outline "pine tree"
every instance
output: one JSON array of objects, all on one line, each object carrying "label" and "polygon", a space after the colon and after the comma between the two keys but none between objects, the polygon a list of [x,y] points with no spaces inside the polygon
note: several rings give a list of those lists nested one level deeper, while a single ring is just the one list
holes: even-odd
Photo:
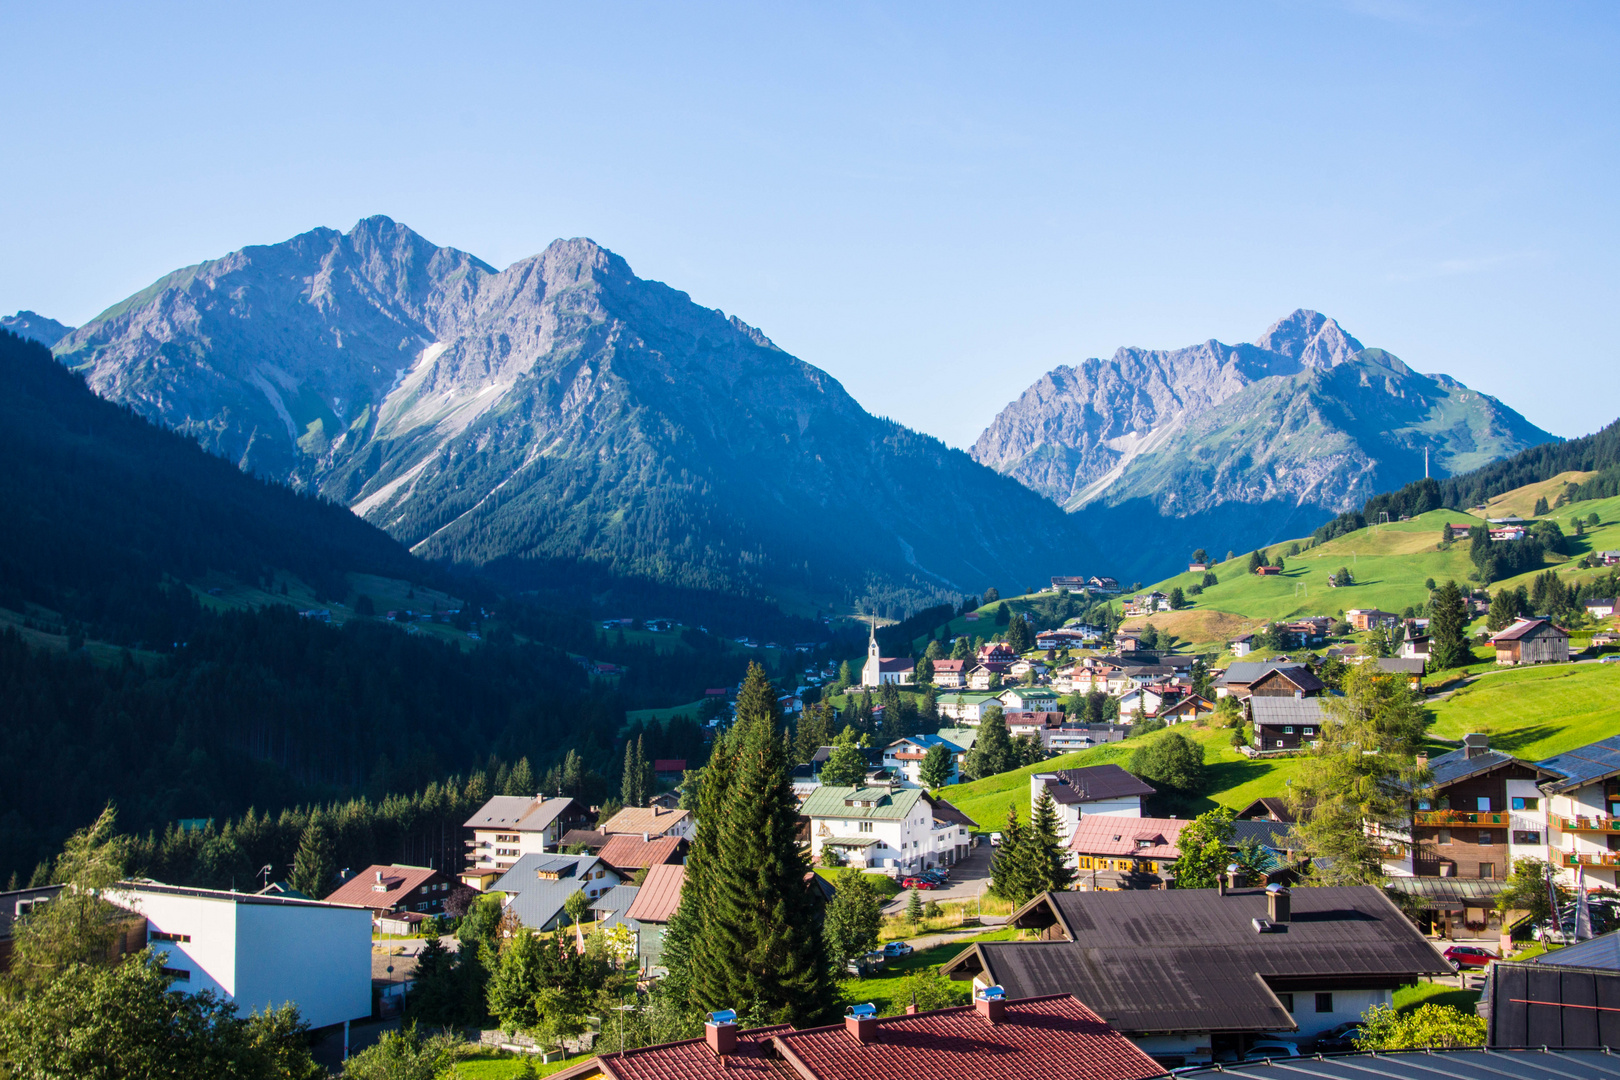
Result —
[{"label": "pine tree", "polygon": [[923,916],[923,904],[918,889],[914,887],[910,891],[910,896],[906,910],[906,919],[915,927],[921,923]]},{"label": "pine tree", "polygon": [[528,759],[524,756],[512,770],[508,783],[508,794],[531,797],[537,793],[536,781]]},{"label": "pine tree", "polygon": [[991,891],[997,896],[1011,901],[1016,905],[1021,904],[1031,896],[1026,868],[1023,864],[1024,846],[1023,840],[1025,832],[1014,805],[1008,809],[1007,821],[1003,828],[1002,836],[992,860],[991,871],[992,882]]},{"label": "pine tree", "polygon": [[780,723],[775,693],[760,666],[752,663],[737,701],[737,720],[722,746],[716,746],[709,768],[720,765],[717,777],[705,776],[698,832],[689,861],[682,903],[699,902],[701,916],[690,951],[696,975],[691,988],[694,1003],[706,1009],[734,1008],[751,1013],[757,1023],[791,1023],[800,1027],[831,1015],[836,993],[823,947],[817,894],[804,884],[809,868],[798,841],[798,808],[779,734]]},{"label": "pine tree", "polygon": [[1058,812],[1050,793],[1043,788],[1034,805],[1031,822],[1022,839],[1027,850],[1021,859],[1030,895],[1048,891],[1067,890],[1073,884],[1074,872],[1068,865],[1068,858],[1059,833]]},{"label": "pine tree", "polygon": [[936,743],[927,750],[919,767],[919,777],[925,786],[936,789],[944,786],[948,783],[952,769],[952,754],[943,743]]},{"label": "pine tree", "polygon": [[984,710],[977,737],[964,762],[970,779],[979,779],[1000,773],[1014,767],[1015,759],[1003,712],[998,706],[990,706]]},{"label": "pine tree", "polygon": [[329,891],[328,886],[337,869],[332,838],[320,815],[312,815],[310,822],[302,832],[294,861],[290,882],[293,888],[314,899],[323,899]]},{"label": "pine tree", "polygon": [[621,784],[620,800],[623,805],[637,807],[644,805],[641,787],[642,772],[637,754],[640,743],[639,737],[635,740],[627,740]]},{"label": "pine tree", "polygon": [[1471,650],[1466,639],[1467,610],[1461,591],[1455,581],[1449,580],[1435,592],[1431,607],[1430,625],[1432,666],[1437,671],[1463,665],[1472,661]]},{"label": "pine tree", "polygon": [[578,796],[583,789],[584,767],[582,759],[576,750],[570,749],[565,757],[562,772],[562,794],[570,796]]}]

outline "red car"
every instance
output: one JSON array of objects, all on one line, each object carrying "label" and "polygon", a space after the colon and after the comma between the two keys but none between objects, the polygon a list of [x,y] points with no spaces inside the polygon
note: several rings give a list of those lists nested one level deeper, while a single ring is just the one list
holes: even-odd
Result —
[{"label": "red car", "polygon": [[1457,968],[1485,968],[1498,957],[1480,947],[1461,945],[1455,945],[1445,949],[1442,955]]},{"label": "red car", "polygon": [[931,890],[937,889],[938,885],[930,879],[918,877],[911,877],[904,880],[902,883],[904,889]]}]

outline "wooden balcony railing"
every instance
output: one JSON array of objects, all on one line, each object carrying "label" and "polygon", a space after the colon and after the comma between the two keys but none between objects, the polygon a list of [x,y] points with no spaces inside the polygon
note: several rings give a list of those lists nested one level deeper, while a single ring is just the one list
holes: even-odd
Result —
[{"label": "wooden balcony railing", "polygon": [[1414,824],[1427,826],[1490,825],[1506,826],[1509,822],[1509,814],[1505,812],[1470,812],[1455,810],[1437,810],[1414,812]]},{"label": "wooden balcony railing", "polygon": [[1554,819],[1561,830],[1571,832],[1620,833],[1620,819],[1611,817],[1595,816],[1590,817],[1582,816],[1573,817],[1561,816]]},{"label": "wooden balcony railing", "polygon": [[1584,853],[1560,852],[1558,859],[1560,865],[1571,868],[1581,865],[1596,867],[1620,867],[1620,852]]}]

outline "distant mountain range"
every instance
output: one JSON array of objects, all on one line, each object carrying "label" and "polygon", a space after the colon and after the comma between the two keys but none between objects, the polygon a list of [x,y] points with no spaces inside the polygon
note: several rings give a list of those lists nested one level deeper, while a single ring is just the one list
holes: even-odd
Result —
[{"label": "distant mountain range", "polygon": [[586,239],[565,240],[500,272],[465,252],[433,245],[400,223],[373,216],[345,234],[325,228],[176,271],[55,341],[54,353],[101,395],[188,434],[242,468],[339,499],[425,557],[476,566],[512,587],[532,587],[581,565],[674,585],[811,603],[862,602],[897,614],[925,599],[997,586],[1021,589],[1050,575],[1107,565],[1076,520],[1043,496],[929,437],[868,414],[826,373],[783,352],[759,331],[660,283],[637,279],[623,259]]},{"label": "distant mountain range", "polygon": [[1360,506],[1371,495],[1423,476],[1426,463],[1434,477],[1461,473],[1554,438],[1505,405],[1444,375],[1420,375],[1387,351],[1365,347],[1332,319],[1312,311],[1298,310],[1273,325],[1252,344],[1226,345],[1214,340],[1174,351],[1121,348],[1108,360],[1094,359],[1050,371],[1001,412],[972,448],[972,457],[1072,510],[1116,557],[1110,564],[1121,577],[1160,577],[1195,547],[1238,551],[1309,532],[1326,517]]},{"label": "distant mountain range", "polygon": [[8,330],[25,339],[36,341],[48,347],[53,346],[70,332],[73,328],[31,311],[23,310],[12,316],[0,317],[0,329]]}]

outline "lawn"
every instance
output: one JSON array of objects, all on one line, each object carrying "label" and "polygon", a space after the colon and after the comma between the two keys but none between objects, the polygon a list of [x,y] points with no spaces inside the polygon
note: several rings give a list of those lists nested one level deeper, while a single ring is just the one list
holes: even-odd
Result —
[{"label": "lawn", "polygon": [[[1222,805],[1238,811],[1257,798],[1282,795],[1301,764],[1301,758],[1248,759],[1230,746],[1231,729],[1190,724],[1173,728],[1204,747],[1212,795],[1193,808],[1200,812]],[[1032,773],[1113,763],[1126,767],[1141,740],[1128,740],[1062,756],[1031,766],[968,783],[942,789],[940,794],[978,823],[982,832],[999,831],[1010,806],[1018,805],[1021,817],[1028,819],[1029,777]]]},{"label": "lawn", "polygon": [[544,1077],[588,1060],[595,1054],[587,1054],[571,1057],[563,1061],[543,1064],[535,1056],[527,1058],[496,1051],[483,1051],[458,1063],[455,1067],[454,1075],[465,1080],[509,1080],[523,1074],[527,1064],[532,1063],[533,1075]]},{"label": "lawn", "polygon": [[[895,879],[885,874],[874,872],[869,874],[876,892],[883,900],[888,900],[900,894],[903,890]],[[815,872],[836,885],[839,877],[844,871],[844,867],[817,867]]]},{"label": "lawn", "polygon": [[1620,665],[1570,664],[1534,667],[1488,674],[1431,707],[1435,717],[1430,734],[1456,740],[1469,733],[1490,734],[1492,747],[1529,760],[1537,760],[1582,746],[1615,734],[1618,728],[1616,700],[1620,690]]},{"label": "lawn", "polygon": [[1398,1012],[1409,1012],[1424,1004],[1436,1004],[1450,1006],[1472,1014],[1481,994],[1478,990],[1462,990],[1445,983],[1422,982],[1399,988],[1393,994],[1393,1005]]},{"label": "lawn", "polygon": [[[924,968],[935,967],[952,959],[973,942],[1012,939],[1016,932],[1010,929],[1002,929],[968,937],[926,950],[914,952],[907,957],[888,961],[878,974],[864,978],[847,978],[839,986],[845,1004],[873,1003],[881,1016],[903,1013],[908,1001],[905,995],[905,981],[907,976]],[[957,984],[960,988],[958,1004],[968,1004],[971,983],[965,981]]]}]

